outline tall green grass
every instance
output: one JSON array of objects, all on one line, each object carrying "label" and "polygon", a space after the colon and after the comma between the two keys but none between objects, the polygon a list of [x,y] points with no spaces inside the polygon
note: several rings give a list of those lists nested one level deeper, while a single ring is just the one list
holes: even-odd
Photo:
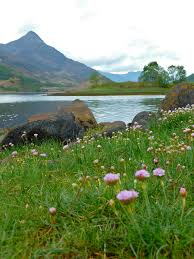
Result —
[{"label": "tall green grass", "polygon": [[[0,168],[0,199],[1,203],[0,216],[0,258],[181,258],[192,258],[193,234],[193,224],[192,191],[194,164],[193,155],[194,143],[191,135],[194,130],[194,114],[192,109],[163,114],[161,121],[152,121],[150,131],[132,130],[116,134],[111,139],[100,137],[96,139],[86,136],[82,141],[64,150],[61,143],[54,141],[45,142],[39,145],[31,144],[21,147],[15,147],[0,154],[1,163]],[[139,197],[129,205],[122,205],[115,196],[123,189],[134,189],[139,193]],[[120,182],[113,186],[107,186],[102,178],[109,172],[120,173]],[[144,163],[151,175],[146,181],[142,182],[135,179],[134,173],[141,168]],[[152,170],[157,167],[165,169],[165,177],[153,177]],[[183,199],[179,192],[180,187],[185,187],[188,194],[186,198],[186,207],[183,209]],[[34,156],[30,150],[35,149],[40,153],[46,153],[48,157]],[[49,214],[49,207],[55,207],[57,212],[55,216]],[[17,157],[12,157],[11,153],[17,149]],[[159,165],[153,163],[153,158],[158,158]],[[189,134],[182,131],[186,128],[190,128]]]}]

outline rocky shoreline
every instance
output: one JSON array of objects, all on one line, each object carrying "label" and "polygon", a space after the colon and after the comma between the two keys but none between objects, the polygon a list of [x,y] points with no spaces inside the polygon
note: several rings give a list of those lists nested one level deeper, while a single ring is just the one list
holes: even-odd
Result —
[{"label": "rocky shoreline", "polygon": [[[131,123],[126,124],[122,121],[108,122],[98,124],[92,112],[83,101],[75,100],[68,106],[60,107],[56,113],[46,113],[34,115],[29,118],[27,123],[10,130],[2,140],[0,146],[4,149],[12,145],[19,145],[36,141],[41,141],[52,138],[59,140],[65,144],[76,141],[77,138],[82,138],[87,130],[94,129],[98,129],[100,134],[110,137],[116,132],[125,130],[128,128],[137,128],[147,129],[151,119],[160,117],[160,112],[155,113],[143,111],[136,115]],[[194,104],[194,89],[193,85],[183,84],[177,86],[171,90],[162,103],[160,109],[168,111],[176,109],[179,107],[183,107]]]}]

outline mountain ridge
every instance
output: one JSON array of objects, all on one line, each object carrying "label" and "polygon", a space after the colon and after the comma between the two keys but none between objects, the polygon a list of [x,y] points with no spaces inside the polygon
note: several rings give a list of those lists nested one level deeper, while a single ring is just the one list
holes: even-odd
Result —
[{"label": "mountain ridge", "polygon": [[[10,42],[6,44],[0,44],[0,64],[7,65],[23,73],[28,76],[33,77],[43,82],[59,83],[68,86],[74,86],[89,80],[92,74],[97,71],[77,61],[68,58],[63,54],[53,47],[48,45],[35,33],[36,32],[31,31],[18,39]],[[99,74],[99,77],[103,80],[107,80]]]},{"label": "mountain ridge", "polygon": [[101,72],[101,74],[114,82],[127,82],[129,81],[134,82],[138,82],[138,79],[141,73],[141,71],[133,71],[123,74],[115,74],[107,72],[99,71],[100,74]]}]

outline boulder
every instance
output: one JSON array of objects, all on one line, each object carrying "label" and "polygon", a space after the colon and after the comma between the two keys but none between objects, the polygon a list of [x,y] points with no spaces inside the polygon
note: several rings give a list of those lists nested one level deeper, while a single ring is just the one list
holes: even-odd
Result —
[{"label": "boulder", "polygon": [[175,86],[168,94],[167,94],[161,105],[161,109],[166,111],[171,110],[173,110],[180,107],[180,108],[185,107],[188,105],[190,105],[194,104],[194,85],[186,83]]},{"label": "boulder", "polygon": [[83,137],[84,129],[75,119],[74,113],[63,113],[63,115],[53,115],[48,118],[40,120],[30,122],[9,131],[0,144],[3,146],[9,145],[9,143],[16,145],[23,144],[29,142],[34,142],[41,141],[47,139],[56,139],[61,141],[66,144],[68,142],[76,140],[76,138],[80,138]]},{"label": "boulder", "polygon": [[135,125],[136,124],[141,126],[141,128],[146,129],[148,129],[149,125],[150,122],[152,118],[156,117],[156,114],[152,112],[145,111],[141,111],[143,112],[138,113],[134,118],[131,124],[130,122],[128,125],[130,127]]},{"label": "boulder", "polygon": [[55,113],[46,113],[31,115],[33,116],[29,117],[28,122],[32,122],[40,120],[51,119],[57,115],[64,116],[62,115],[68,112],[72,112],[74,115],[77,122],[78,123],[84,127],[85,129],[94,128],[97,126],[97,123],[95,118],[92,112],[84,102],[80,100],[74,100],[70,105],[66,106],[62,106],[58,107],[58,111]]},{"label": "boulder", "polygon": [[102,133],[103,135],[108,137],[112,137],[113,133],[115,132],[115,133],[120,131],[124,131],[126,129],[126,125],[125,122],[121,121],[116,121],[112,122],[103,122],[98,124],[100,125],[98,126],[103,127],[103,131]]},{"label": "boulder", "polygon": [[73,113],[75,117],[77,122],[78,122],[86,129],[90,128],[94,128],[98,125],[97,124],[96,120],[92,112],[88,107],[83,101],[76,99],[78,100],[73,101],[71,104],[66,107],[59,107],[58,112],[60,113],[58,114],[63,114],[65,112],[71,112]]}]

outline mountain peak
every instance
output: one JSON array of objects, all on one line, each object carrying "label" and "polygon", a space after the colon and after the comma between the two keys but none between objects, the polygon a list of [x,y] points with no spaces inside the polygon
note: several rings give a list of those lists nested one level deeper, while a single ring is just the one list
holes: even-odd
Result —
[{"label": "mountain peak", "polygon": [[19,40],[23,39],[21,40],[37,41],[42,42],[44,41],[37,35],[39,34],[37,34],[33,31],[29,31],[29,32],[24,35],[24,36],[19,39]]}]

